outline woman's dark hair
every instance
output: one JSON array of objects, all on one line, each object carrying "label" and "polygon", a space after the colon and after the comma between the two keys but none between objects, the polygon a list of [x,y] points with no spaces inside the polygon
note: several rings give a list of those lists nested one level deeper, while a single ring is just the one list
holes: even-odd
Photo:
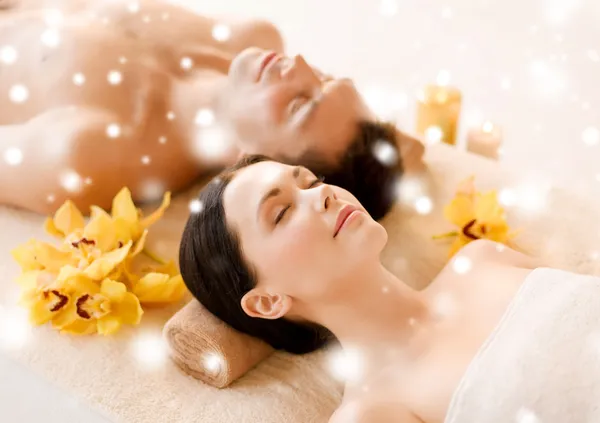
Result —
[{"label": "woman's dark hair", "polygon": [[238,170],[256,163],[272,160],[266,156],[254,155],[245,158],[229,169],[220,174],[201,191],[198,199],[202,205],[201,211],[191,213],[184,229],[180,245],[179,258],[180,271],[187,288],[200,303],[214,315],[235,329],[265,341],[275,348],[298,354],[312,352],[322,346],[334,336],[325,327],[312,323],[297,323],[284,318],[270,320],[248,316],[241,307],[241,298],[257,285],[256,275],[250,263],[245,260],[237,234],[227,224],[223,201],[225,189]]}]

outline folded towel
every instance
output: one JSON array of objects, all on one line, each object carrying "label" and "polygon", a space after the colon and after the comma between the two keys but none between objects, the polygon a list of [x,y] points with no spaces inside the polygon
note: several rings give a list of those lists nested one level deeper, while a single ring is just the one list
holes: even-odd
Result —
[{"label": "folded towel", "polygon": [[163,334],[171,350],[171,356],[173,360],[183,371],[208,384],[218,388],[224,388],[243,375],[275,351],[271,346],[260,340],[235,330],[217,318],[205,308],[197,300],[192,300],[169,320],[164,327]]},{"label": "folded towel", "polygon": [[445,423],[496,423],[515,422],[571,423],[600,422],[600,332],[600,278],[582,275],[554,269],[538,268],[529,275],[499,324],[470,365],[453,397]]}]

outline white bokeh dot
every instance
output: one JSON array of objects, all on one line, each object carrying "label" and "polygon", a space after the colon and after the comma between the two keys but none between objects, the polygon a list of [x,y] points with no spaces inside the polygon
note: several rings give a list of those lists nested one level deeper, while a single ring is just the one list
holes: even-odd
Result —
[{"label": "white bokeh dot", "polygon": [[398,161],[398,154],[397,149],[392,146],[387,140],[377,140],[374,144],[372,148],[372,152],[378,161],[383,164],[390,167],[396,165]]},{"label": "white bokeh dot", "polygon": [[541,421],[536,414],[532,411],[528,409],[523,407],[523,408],[519,409],[515,418],[515,423],[541,423]]},{"label": "white bokeh dot", "polygon": [[119,58],[119,63],[122,64],[126,64],[127,62],[128,61],[126,57],[122,56],[120,57]]},{"label": "white bokeh dot", "polygon": [[112,123],[106,126],[106,133],[109,138],[117,138],[121,135],[122,131],[120,125],[116,123]]},{"label": "white bokeh dot", "polygon": [[145,155],[141,157],[141,160],[142,164],[147,165],[149,165],[151,163],[151,159],[150,156],[146,155]]},{"label": "white bokeh dot", "polygon": [[499,193],[498,198],[499,202],[503,205],[508,207],[512,206],[516,203],[517,199],[517,196],[513,189],[507,188],[503,188]]},{"label": "white bokeh dot", "polygon": [[8,45],[7,46],[3,46],[0,50],[0,61],[5,64],[9,65],[14,63],[17,61],[18,57],[18,53],[15,47]]},{"label": "white bokeh dot", "polygon": [[597,63],[600,62],[600,55],[597,50],[590,49],[589,51],[588,49],[587,55],[590,60]]},{"label": "white bokeh dot", "polygon": [[196,113],[195,118],[195,122],[197,126],[203,127],[207,127],[213,124],[215,120],[215,116],[213,110],[206,108],[202,108]]},{"label": "white bokeh dot", "polygon": [[429,126],[425,131],[425,139],[427,143],[431,145],[439,143],[442,139],[443,137],[443,133],[442,129],[438,126],[432,125],[434,126]]},{"label": "white bokeh dot", "polygon": [[203,358],[203,367],[210,372],[214,374],[219,372],[224,366],[224,361],[223,357],[217,354],[213,353],[206,353]]},{"label": "white bokeh dot", "polygon": [[31,337],[31,330],[32,328],[28,320],[28,311],[19,307],[11,307],[4,308],[0,306],[0,349],[9,350],[17,350],[25,346]]},{"label": "white bokeh dot", "polygon": [[166,12],[161,15],[161,19],[164,21],[169,20],[170,16],[171,15],[167,12]]},{"label": "white bokeh dot", "polygon": [[21,164],[23,160],[23,153],[19,148],[15,147],[12,147],[5,150],[3,156],[6,163],[11,166],[16,166]]},{"label": "white bokeh dot", "polygon": [[449,83],[451,78],[450,73],[448,70],[440,70],[437,75],[436,80],[437,84],[441,86],[447,86]]},{"label": "white bokeh dot", "polygon": [[431,199],[427,196],[421,196],[416,200],[415,204],[415,208],[418,213],[422,215],[425,215],[430,214],[433,208],[433,203]]},{"label": "white bokeh dot", "polygon": [[191,58],[189,57],[183,57],[180,62],[180,65],[182,69],[186,70],[190,70],[193,66],[193,62]]},{"label": "white bokeh dot", "polygon": [[224,42],[230,39],[231,33],[230,27],[224,24],[217,24],[213,26],[212,31],[212,35],[215,40],[220,42]]},{"label": "white bokeh dot", "polygon": [[139,366],[147,370],[155,370],[163,366],[166,362],[168,358],[168,349],[160,333],[153,333],[149,332],[139,334],[132,340],[131,347],[131,352]]},{"label": "white bokeh dot", "polygon": [[87,185],[91,185],[93,181],[92,182],[92,178],[88,177],[87,176],[84,180],[84,183]]},{"label": "white bokeh dot", "polygon": [[447,19],[452,19],[453,15],[453,12],[451,8],[447,7],[445,7],[442,11],[442,18]]},{"label": "white bokeh dot", "polygon": [[108,82],[112,85],[117,85],[121,83],[123,78],[121,72],[113,70],[108,73],[107,78]]},{"label": "white bokeh dot", "polygon": [[460,274],[464,274],[468,273],[471,269],[472,267],[472,263],[471,259],[465,256],[459,255],[454,258],[452,265],[453,270],[457,273]]},{"label": "white bokeh dot", "polygon": [[156,201],[162,198],[166,190],[163,181],[156,179],[149,179],[142,182],[141,191],[142,201]]},{"label": "white bokeh dot", "polygon": [[165,144],[167,141],[167,137],[163,136],[160,136],[158,141],[159,141],[160,144]]},{"label": "white bokeh dot", "polygon": [[84,84],[86,80],[85,75],[82,73],[77,73],[73,75],[73,83],[78,86],[80,86]]},{"label": "white bokeh dot", "polygon": [[189,207],[190,212],[195,213],[199,213],[203,211],[204,206],[202,201],[198,199],[195,199],[191,201],[190,200]]},{"label": "white bokeh dot", "polygon": [[389,293],[389,288],[388,286],[385,286],[382,288],[382,292],[385,294]]},{"label": "white bokeh dot", "polygon": [[146,15],[145,15],[142,20],[143,20],[144,23],[150,23],[151,21],[151,20],[150,16]]},{"label": "white bokeh dot", "polygon": [[175,117],[176,117],[174,112],[170,111],[166,114],[166,118],[171,121],[175,119]]},{"label": "white bokeh dot", "polygon": [[600,143],[600,131],[598,128],[594,127],[587,127],[582,133],[582,139],[585,144],[589,146],[594,146]]},{"label": "white bokeh dot", "polygon": [[48,196],[47,194],[46,201],[49,203],[54,203],[55,201],[55,196],[53,194],[49,194]]},{"label": "white bokeh dot", "polygon": [[81,191],[83,185],[83,181],[80,175],[76,171],[72,170],[66,170],[61,172],[59,176],[59,182],[62,187],[67,191],[72,193],[76,193]]},{"label": "white bokeh dot", "polygon": [[363,375],[364,367],[362,356],[357,350],[350,348],[343,349],[339,348],[338,349],[329,351],[329,370],[331,375],[339,381],[348,382],[353,382],[358,380]]},{"label": "white bokeh dot", "polygon": [[61,41],[60,34],[58,30],[54,28],[48,28],[42,33],[41,38],[42,43],[48,47],[55,48],[59,46]]},{"label": "white bokeh dot", "polygon": [[140,4],[137,2],[130,2],[127,7],[130,13],[138,13],[140,9]]},{"label": "white bokeh dot", "polygon": [[26,101],[29,97],[29,92],[28,88],[21,84],[16,84],[11,87],[9,91],[9,97],[12,102],[17,103],[22,103]]},{"label": "white bokeh dot", "polygon": [[508,90],[510,89],[512,84],[510,79],[508,78],[503,78],[501,82],[501,88],[504,90]]}]

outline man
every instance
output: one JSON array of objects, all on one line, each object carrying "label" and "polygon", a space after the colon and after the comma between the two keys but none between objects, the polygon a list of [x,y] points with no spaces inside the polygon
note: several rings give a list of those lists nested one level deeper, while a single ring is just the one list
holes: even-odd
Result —
[{"label": "man", "polygon": [[[13,0],[0,15],[0,152],[0,202],[47,215],[69,197],[85,212],[92,203],[108,209],[111,199],[122,186],[130,187],[135,201],[155,200],[166,190],[181,191],[207,170],[227,166],[246,153],[262,153],[288,163],[302,164],[355,194],[376,219],[383,216],[394,202],[393,184],[404,171],[421,167],[422,143],[403,135],[391,125],[378,123],[350,80],[330,78],[307,64],[303,57],[285,58],[281,36],[273,25],[262,21],[216,21],[159,1]],[[385,151],[387,159],[382,161],[376,151]]]}]

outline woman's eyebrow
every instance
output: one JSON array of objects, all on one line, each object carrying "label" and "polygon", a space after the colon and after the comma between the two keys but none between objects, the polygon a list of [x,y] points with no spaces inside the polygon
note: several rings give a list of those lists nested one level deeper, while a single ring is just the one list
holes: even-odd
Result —
[{"label": "woman's eyebrow", "polygon": [[[260,213],[262,206],[271,198],[281,194],[281,188],[275,187],[268,191],[261,199],[258,206],[257,211],[257,220]],[[291,172],[294,179],[298,179],[300,173],[303,168],[302,166],[295,166]]]}]

